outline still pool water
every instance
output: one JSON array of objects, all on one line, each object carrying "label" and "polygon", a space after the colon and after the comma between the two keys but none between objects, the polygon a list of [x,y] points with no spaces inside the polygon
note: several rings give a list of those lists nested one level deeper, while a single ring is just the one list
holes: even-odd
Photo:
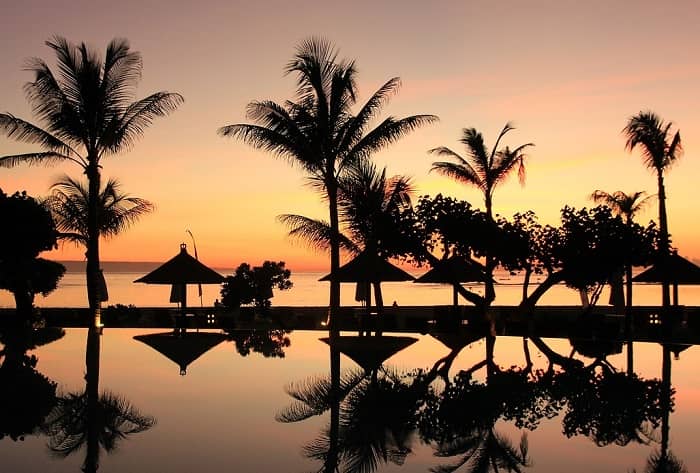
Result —
[{"label": "still pool water", "polygon": [[[648,457],[656,452],[671,452],[691,471],[700,471],[697,434],[700,423],[700,351],[695,347],[668,346],[679,353],[678,360],[660,344],[634,343],[634,375],[627,376],[627,345],[576,344],[577,349],[600,359],[573,353],[568,339],[529,339],[497,336],[493,347],[482,338],[465,345],[472,338],[406,334],[385,334],[381,340],[354,337],[345,332],[330,348],[324,332],[195,332],[175,337],[170,330],[105,329],[101,335],[84,329],[46,329],[32,332],[0,331],[2,403],[0,422],[0,470],[10,472],[151,472],[300,472],[320,470],[336,457],[339,471],[381,471],[424,472],[470,459],[455,471],[475,471],[480,457],[505,472],[509,460],[526,472],[644,472]],[[673,411],[667,416],[668,391],[664,382],[672,381]],[[340,373],[331,370],[331,358],[340,351]],[[520,439],[526,439],[526,459],[521,459]],[[583,367],[571,366],[571,360],[582,361]],[[338,380],[340,391],[330,389]]]}]

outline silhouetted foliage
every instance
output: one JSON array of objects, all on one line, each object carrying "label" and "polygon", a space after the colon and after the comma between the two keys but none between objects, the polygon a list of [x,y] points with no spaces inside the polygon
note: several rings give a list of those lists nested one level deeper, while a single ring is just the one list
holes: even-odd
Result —
[{"label": "silhouetted foliage", "polygon": [[[68,176],[64,177],[52,186],[52,194],[45,200],[45,204],[50,208],[59,231],[61,239],[65,239],[86,247],[88,239],[88,222],[89,192],[84,183],[73,179]],[[98,195],[98,231],[100,236],[104,238],[114,237],[136,222],[143,215],[152,211],[154,207],[152,203],[144,199],[128,195],[121,192],[121,184],[116,179],[109,179]]]},{"label": "silhouetted foliage", "polygon": [[570,437],[576,435],[586,435],[599,447],[610,444],[625,445],[631,442],[649,443],[651,432],[660,425],[663,413],[663,407],[661,403],[661,382],[657,380],[645,380],[638,378],[635,374],[619,373],[604,369],[600,371],[584,370],[577,372],[568,372],[560,375],[555,383],[564,391],[559,391],[566,400],[566,410],[562,421],[564,434]]},{"label": "silhouetted foliage", "polygon": [[0,157],[0,167],[10,167],[22,164],[50,164],[70,162],[79,166],[88,179],[87,201],[87,264],[86,271],[89,306],[94,311],[100,307],[99,201],[102,158],[130,148],[155,118],[164,116],[175,110],[184,100],[180,95],[166,92],[158,92],[140,100],[131,102],[141,76],[142,62],[140,53],[131,50],[127,39],[115,39],[110,42],[103,57],[83,43],[76,45],[58,35],[45,43],[56,54],[57,66],[55,72],[40,58],[30,58],[27,68],[34,76],[34,80],[24,85],[26,97],[35,115],[44,126],[38,126],[7,113],[0,113],[0,133],[21,142],[38,145],[41,151]]},{"label": "silhouetted foliage", "polygon": [[247,356],[252,352],[261,354],[267,358],[284,358],[285,354],[284,349],[291,345],[291,341],[288,335],[292,331],[282,330],[234,330],[227,333],[230,340],[234,341],[236,347],[236,351],[243,357]]},{"label": "silhouetted foliage", "polygon": [[225,307],[235,308],[241,305],[254,303],[257,308],[266,308],[271,306],[270,298],[274,297],[272,289],[287,290],[293,286],[290,270],[285,268],[285,262],[279,262],[265,261],[262,266],[250,267],[249,263],[242,263],[236,270],[234,275],[226,277],[221,289],[222,303]]},{"label": "silhouetted foliage", "polygon": [[20,317],[27,318],[32,314],[33,303],[35,294],[47,295],[55,289],[66,269],[63,265],[37,257],[41,252],[53,249],[57,244],[57,231],[53,220],[49,211],[37,201],[23,192],[9,196],[0,191],[0,220],[6,222],[0,236],[0,288],[12,292],[16,301],[17,313]]}]

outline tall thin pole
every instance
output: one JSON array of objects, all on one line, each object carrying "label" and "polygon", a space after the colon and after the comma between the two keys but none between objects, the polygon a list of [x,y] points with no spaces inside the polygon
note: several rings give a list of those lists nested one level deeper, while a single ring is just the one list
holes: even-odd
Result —
[{"label": "tall thin pole", "polygon": [[[195,259],[198,260],[198,256],[195,238],[194,237],[192,233],[188,228],[186,231],[190,236],[192,240],[194,251]],[[199,283],[198,286],[198,293],[200,300],[200,307],[203,307],[203,300],[202,296],[203,296],[201,283]]]}]

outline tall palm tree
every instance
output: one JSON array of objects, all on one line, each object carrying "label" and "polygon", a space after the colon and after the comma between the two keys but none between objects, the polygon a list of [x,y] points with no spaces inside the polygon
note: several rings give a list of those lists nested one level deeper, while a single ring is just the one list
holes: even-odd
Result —
[{"label": "tall palm tree", "polygon": [[69,162],[78,165],[88,178],[87,220],[87,262],[86,275],[89,306],[95,316],[99,314],[99,203],[102,158],[130,149],[154,119],[172,113],[183,101],[182,95],[161,91],[139,100],[133,101],[135,89],[141,76],[142,62],[140,53],[131,50],[127,39],[115,39],[110,42],[103,58],[84,43],[74,44],[57,35],[45,44],[56,53],[57,68],[55,73],[41,58],[32,59],[28,68],[34,75],[34,81],[27,83],[24,88],[26,96],[42,126],[36,125],[7,113],[0,113],[0,133],[22,142],[39,145],[40,151],[0,157],[0,167],[10,167],[22,164],[51,164]]},{"label": "tall palm tree", "polygon": [[[659,247],[661,257],[667,256],[670,250],[666,206],[666,194],[664,182],[664,171],[677,161],[682,153],[681,135],[679,131],[671,132],[672,122],[665,123],[659,116],[650,111],[643,111],[630,118],[623,131],[627,138],[626,147],[630,152],[639,147],[641,151],[644,164],[655,172],[657,177],[659,212]],[[662,286],[662,302],[664,307],[668,307],[670,303],[670,287],[668,281],[663,281]]]},{"label": "tall palm tree", "polygon": [[[452,178],[460,182],[479,188],[483,194],[486,213],[489,219],[493,222],[493,195],[497,186],[503,182],[516,168],[522,185],[525,181],[525,150],[535,144],[529,143],[517,146],[513,149],[507,146],[499,149],[500,142],[506,134],[514,129],[512,123],[506,123],[498,136],[494,145],[490,151],[486,147],[482,134],[474,128],[465,128],[460,142],[465,145],[468,154],[464,157],[447,147],[438,147],[428,151],[442,157],[451,158],[457,162],[444,161],[434,162],[431,170]],[[495,265],[493,258],[487,255],[486,262],[487,277],[485,297],[489,302],[496,298],[492,278]]]},{"label": "tall palm tree", "polygon": [[[400,86],[400,78],[392,78],[379,88],[359,110],[355,115],[352,110],[357,100],[357,72],[354,61],[339,60],[337,51],[327,40],[311,37],[300,44],[295,55],[286,68],[286,73],[297,75],[296,97],[281,104],[268,100],[251,102],[247,109],[247,117],[255,123],[227,125],[218,130],[221,135],[239,139],[255,148],[266,150],[299,166],[306,172],[312,184],[320,190],[328,203],[330,233],[330,257],[331,275],[335,274],[340,265],[340,254],[338,206],[339,180],[350,165],[369,158],[375,152],[387,146],[422,125],[436,121],[437,117],[430,115],[416,115],[398,119],[390,116],[370,130],[370,126],[384,105]],[[340,283],[331,276],[330,309],[332,316],[340,306]]]},{"label": "tall palm tree", "polygon": [[[378,256],[386,257],[391,256],[391,250],[396,238],[391,216],[410,205],[413,190],[409,177],[399,175],[387,178],[386,167],[380,171],[372,162],[363,161],[348,168],[347,173],[339,179],[338,205],[339,209],[339,222],[342,232],[337,236],[340,246],[353,253],[365,251]],[[286,214],[279,217],[281,221],[290,227],[289,235],[303,239],[313,247],[324,249],[328,249],[334,231],[327,222],[298,215]],[[380,283],[374,283],[374,290],[378,311],[382,308],[383,302]]]}]

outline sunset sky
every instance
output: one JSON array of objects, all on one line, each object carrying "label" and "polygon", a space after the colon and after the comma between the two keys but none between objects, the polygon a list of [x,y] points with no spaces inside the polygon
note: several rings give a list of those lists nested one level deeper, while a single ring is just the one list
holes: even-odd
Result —
[{"label": "sunset sky", "polygon": [[[246,122],[245,107],[250,100],[293,98],[295,80],[282,72],[300,40],[313,35],[331,39],[343,57],[355,59],[359,70],[360,103],[389,78],[401,76],[403,86],[382,115],[436,114],[441,122],[423,128],[374,157],[377,163],[388,166],[388,173],[412,175],[418,195],[444,193],[482,205],[480,192],[428,172],[434,159],[426,150],[443,145],[463,153],[458,140],[464,127],[478,128],[490,146],[507,120],[517,125],[503,144],[535,143],[529,154],[525,188],[512,179],[496,191],[494,209],[505,216],[532,208],[542,223],[556,223],[562,205],[591,206],[588,196],[594,189],[656,192],[655,175],[643,166],[639,152],[627,153],[621,131],[629,116],[649,109],[676,124],[683,138],[685,155],[667,174],[669,224],[674,244],[682,255],[700,260],[700,214],[696,202],[700,164],[700,60],[699,6],[693,1],[673,2],[551,1],[547,2],[397,1],[178,1],[27,1],[2,4],[0,38],[0,110],[34,121],[21,88],[32,77],[22,68],[27,58],[37,56],[54,65],[53,53],[43,43],[56,33],[74,42],[85,41],[102,53],[110,39],[123,36],[143,55],[144,68],[137,98],[162,90],[182,93],[186,101],[173,115],[156,121],[131,151],[104,159],[103,176],[120,178],[127,193],[154,201],[157,210],[121,236],[102,245],[102,260],[163,261],[176,254],[180,241],[190,242],[186,229],[194,232],[201,260],[211,265],[233,267],[244,261],[257,264],[265,259],[284,260],[292,270],[328,269],[328,258],[286,238],[286,228],[275,220],[278,214],[295,213],[327,219],[327,212],[318,195],[306,185],[302,171],[281,160],[215,133],[223,125]],[[50,186],[63,172],[79,178],[78,167],[66,165],[50,168],[24,167],[0,170],[0,187],[7,193],[25,189],[32,195],[47,195]],[[0,155],[37,149],[0,138]],[[81,260],[84,250],[67,245],[50,257]],[[658,213],[655,203],[639,219],[645,223]]]}]

